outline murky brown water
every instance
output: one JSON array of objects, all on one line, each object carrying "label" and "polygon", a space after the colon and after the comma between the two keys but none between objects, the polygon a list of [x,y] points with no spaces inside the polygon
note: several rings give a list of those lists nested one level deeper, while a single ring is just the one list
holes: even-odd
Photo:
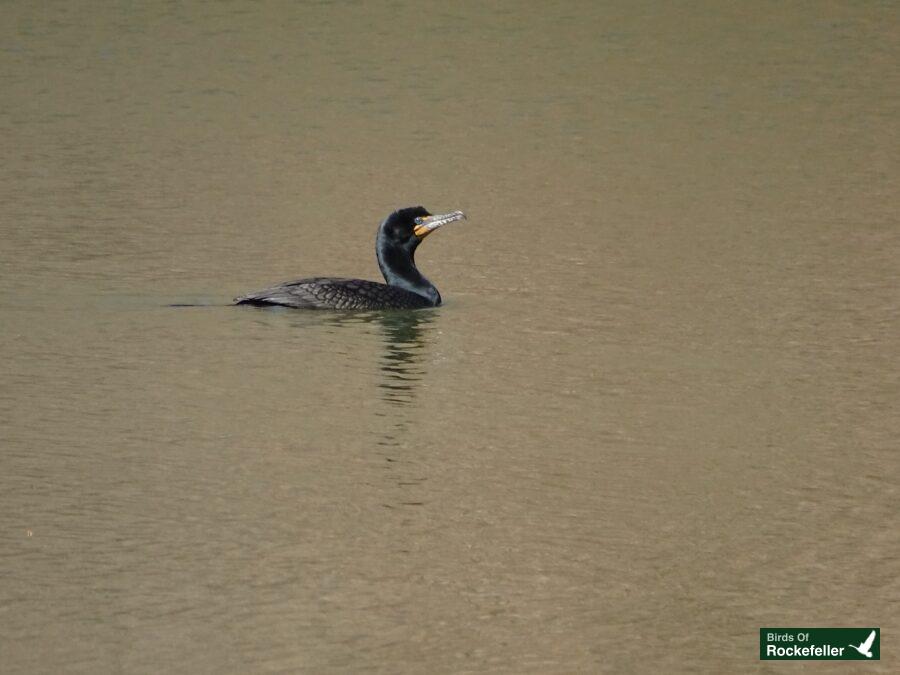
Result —
[{"label": "murky brown water", "polygon": [[[895,2],[501,3],[84,3],[4,2],[0,24],[0,349],[0,660],[10,673],[479,672],[782,672],[758,661],[758,627],[879,625],[885,637],[882,659],[864,672],[896,672],[900,606],[900,400],[900,228],[897,217],[900,26]],[[376,277],[373,229],[391,208],[415,204],[468,211],[470,219],[429,238],[417,258],[447,302],[435,312],[349,315],[224,307],[232,295],[287,278],[317,274]],[[847,672],[846,664],[809,663],[807,671]]]}]

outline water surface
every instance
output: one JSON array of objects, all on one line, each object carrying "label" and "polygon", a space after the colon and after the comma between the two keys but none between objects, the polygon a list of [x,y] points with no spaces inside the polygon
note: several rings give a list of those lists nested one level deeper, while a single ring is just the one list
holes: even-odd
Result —
[{"label": "water surface", "polygon": [[[900,231],[897,224],[898,16],[894,2],[474,3],[85,2],[4,2],[0,33],[0,350],[0,650],[4,672],[775,672],[757,660],[759,626],[881,626],[886,656],[866,672],[897,670],[890,636],[900,631],[898,440]],[[419,248],[418,263],[445,296],[445,307],[417,313],[307,313],[226,306],[232,296],[292,277],[323,274],[375,278],[374,229],[392,208],[420,203],[435,211],[463,208],[470,220],[446,227]],[[808,669],[846,673],[840,664],[819,663]]]}]

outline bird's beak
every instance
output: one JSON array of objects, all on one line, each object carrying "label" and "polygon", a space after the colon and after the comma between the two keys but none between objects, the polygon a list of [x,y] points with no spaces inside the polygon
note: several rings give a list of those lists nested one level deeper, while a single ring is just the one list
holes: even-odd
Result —
[{"label": "bird's beak", "polygon": [[448,223],[459,220],[466,219],[466,215],[461,211],[457,210],[446,214],[438,215],[432,215],[425,217],[420,217],[415,219],[414,234],[421,239],[435,230]]}]

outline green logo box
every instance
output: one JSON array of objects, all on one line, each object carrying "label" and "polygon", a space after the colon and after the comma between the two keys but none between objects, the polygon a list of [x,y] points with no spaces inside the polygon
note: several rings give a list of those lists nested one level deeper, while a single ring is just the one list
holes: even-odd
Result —
[{"label": "green logo box", "polygon": [[856,628],[760,628],[760,660],[880,660],[880,629],[876,627]]}]

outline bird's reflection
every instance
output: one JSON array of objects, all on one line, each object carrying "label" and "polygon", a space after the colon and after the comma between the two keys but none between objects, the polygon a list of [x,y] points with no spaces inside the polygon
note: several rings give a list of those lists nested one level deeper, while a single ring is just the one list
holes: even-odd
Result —
[{"label": "bird's reflection", "polygon": [[379,386],[382,400],[396,406],[409,406],[413,404],[418,386],[425,375],[423,360],[426,342],[425,338],[429,325],[433,323],[435,313],[426,311],[395,311],[379,313],[377,319],[381,327],[383,342],[383,350],[380,360],[380,369],[383,376]]},{"label": "bird's reflection", "polygon": [[326,322],[338,328],[345,329],[350,324],[363,324],[376,325],[380,328],[381,348],[377,364],[380,376],[377,385],[380,399],[391,408],[375,415],[389,421],[389,428],[384,430],[378,444],[382,446],[398,446],[403,444],[411,424],[415,421],[414,408],[419,387],[426,376],[425,359],[426,350],[438,313],[426,310],[385,310],[387,311],[333,313],[325,317]]},{"label": "bird's reflection", "polygon": [[352,325],[376,325],[380,328],[382,347],[378,362],[378,366],[381,376],[378,386],[381,399],[392,406],[407,407],[414,403],[418,386],[425,376],[423,357],[437,313],[429,310],[386,310],[367,312],[330,312],[326,314],[318,314],[314,317],[319,325],[327,325],[341,331]]},{"label": "bird's reflection", "polygon": [[[388,310],[371,312],[339,312],[323,314],[305,315],[296,319],[297,325],[315,324],[332,328],[337,335],[354,327],[362,327],[370,336],[379,333],[381,345],[376,362],[378,377],[376,386],[383,405],[373,414],[381,421],[382,429],[374,429],[373,442],[385,462],[381,465],[390,481],[399,491],[394,499],[387,499],[383,506],[390,508],[420,506],[426,502],[417,489],[426,482],[418,456],[418,447],[413,437],[418,419],[418,396],[421,385],[427,377],[428,347],[433,341],[440,313],[432,310]],[[367,330],[370,326],[378,330]]]}]

